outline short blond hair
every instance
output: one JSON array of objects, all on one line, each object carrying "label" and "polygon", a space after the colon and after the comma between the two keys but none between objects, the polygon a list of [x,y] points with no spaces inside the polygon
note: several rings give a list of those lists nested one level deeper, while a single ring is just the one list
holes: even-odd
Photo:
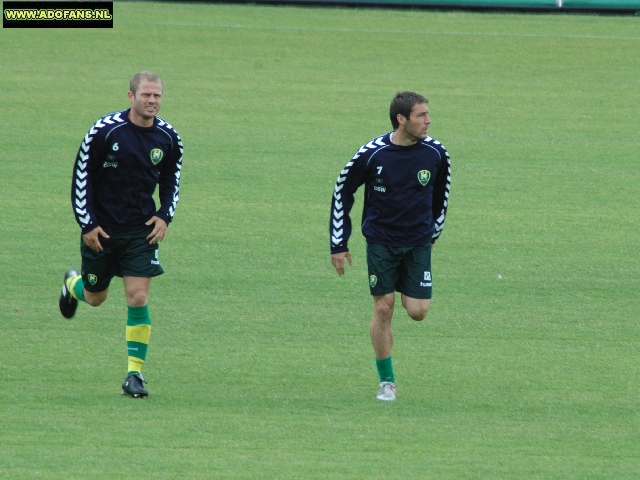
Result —
[{"label": "short blond hair", "polygon": [[143,71],[136,74],[131,78],[130,83],[130,91],[135,95],[139,86],[141,82],[145,80],[154,83],[158,83],[164,88],[163,82],[161,78],[156,74],[150,71]]}]

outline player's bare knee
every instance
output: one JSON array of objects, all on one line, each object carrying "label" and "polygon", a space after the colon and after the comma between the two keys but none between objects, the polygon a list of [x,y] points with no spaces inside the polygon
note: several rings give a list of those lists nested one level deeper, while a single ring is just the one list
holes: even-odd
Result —
[{"label": "player's bare knee", "polygon": [[128,305],[134,307],[141,307],[146,306],[148,302],[148,298],[146,293],[141,292],[135,294],[128,297]]},{"label": "player's bare knee", "polygon": [[415,307],[407,310],[408,315],[415,321],[421,321],[425,319],[427,315],[429,307],[428,304],[427,306]]},{"label": "player's bare knee", "polygon": [[381,303],[376,305],[375,304],[374,312],[375,316],[380,319],[383,319],[387,320],[392,318],[394,310],[394,306],[386,303]]},{"label": "player's bare knee", "polygon": [[393,315],[394,310],[395,298],[394,293],[389,295],[379,296],[374,297],[374,319],[386,321],[390,321]]},{"label": "player's bare knee", "polygon": [[85,300],[87,304],[93,307],[97,307],[106,301],[107,297],[107,292],[91,293],[85,291]]}]

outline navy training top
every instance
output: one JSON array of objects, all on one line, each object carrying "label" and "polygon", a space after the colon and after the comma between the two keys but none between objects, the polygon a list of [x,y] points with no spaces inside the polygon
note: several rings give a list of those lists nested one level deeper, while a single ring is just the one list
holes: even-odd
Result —
[{"label": "navy training top", "polygon": [[[74,164],[71,199],[76,220],[84,235],[98,226],[107,229],[113,227],[128,230],[144,227],[145,222],[155,215],[169,224],[173,218],[179,198],[179,188],[183,150],[182,141],[173,127],[161,118],[155,117],[152,127],[139,127],[128,119],[128,110],[111,113],[99,119],[84,137]],[[158,185],[160,205],[158,209],[152,196]]]},{"label": "navy training top", "polygon": [[336,182],[332,200],[330,224],[330,245],[332,254],[348,251],[348,241],[352,232],[350,214],[354,201],[354,194],[361,185],[365,185],[363,210],[361,227],[363,235],[369,243],[398,247],[411,247],[435,242],[440,235],[444,224],[450,191],[451,171],[449,154],[441,143],[429,137],[411,146],[402,146],[391,143],[391,132],[372,140],[360,148],[341,172]]}]

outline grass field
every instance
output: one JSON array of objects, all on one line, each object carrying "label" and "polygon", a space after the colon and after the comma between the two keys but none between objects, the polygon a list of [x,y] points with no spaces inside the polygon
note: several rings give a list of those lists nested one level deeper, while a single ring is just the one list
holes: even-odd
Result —
[{"label": "grass field", "polygon": [[[0,32],[0,189],[0,478],[42,478],[391,479],[635,479],[640,477],[639,190],[640,18],[631,17],[341,9],[154,3],[115,3],[114,30],[5,29]],[[181,202],[160,254],[166,274],[153,281],[150,304],[154,327],[145,371],[151,396],[144,402],[121,397],[119,387],[126,371],[124,330],[126,309],[120,281],[112,285],[110,300],[96,310],[82,304],[74,320],[64,321],[56,306],[64,270],[79,265],[78,232],[69,203],[71,168],[81,139],[96,118],[127,106],[128,78],[144,68],[156,71],[166,80],[162,115],[176,127],[185,143]],[[363,240],[356,229],[350,245],[355,264],[339,279],[329,262],[328,219],[331,195],[336,176],[359,146],[389,129],[388,105],[396,90],[416,90],[429,97],[433,123],[429,133],[448,147],[453,163],[452,197],[444,232],[434,251],[435,297],[427,320],[416,325],[398,308],[394,322],[398,400],[390,405],[375,401],[377,378],[367,329],[371,314]],[[362,202],[352,212],[357,223]]]}]

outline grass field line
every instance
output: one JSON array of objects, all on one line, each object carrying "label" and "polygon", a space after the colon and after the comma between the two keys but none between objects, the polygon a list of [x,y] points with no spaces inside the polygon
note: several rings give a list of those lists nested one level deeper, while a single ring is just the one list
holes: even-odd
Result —
[{"label": "grass field line", "polygon": [[135,22],[119,21],[118,23],[133,25],[168,26],[187,27],[198,27],[228,29],[253,29],[310,32],[331,32],[354,33],[389,34],[410,34],[433,35],[462,36],[479,36],[502,37],[531,38],[554,38],[577,39],[615,40],[640,41],[640,37],[597,35],[559,34],[516,33],[496,32],[476,32],[413,30],[372,29],[358,28],[323,28],[297,27],[293,26],[226,24],[200,23],[170,22],[147,22],[141,21]]}]

